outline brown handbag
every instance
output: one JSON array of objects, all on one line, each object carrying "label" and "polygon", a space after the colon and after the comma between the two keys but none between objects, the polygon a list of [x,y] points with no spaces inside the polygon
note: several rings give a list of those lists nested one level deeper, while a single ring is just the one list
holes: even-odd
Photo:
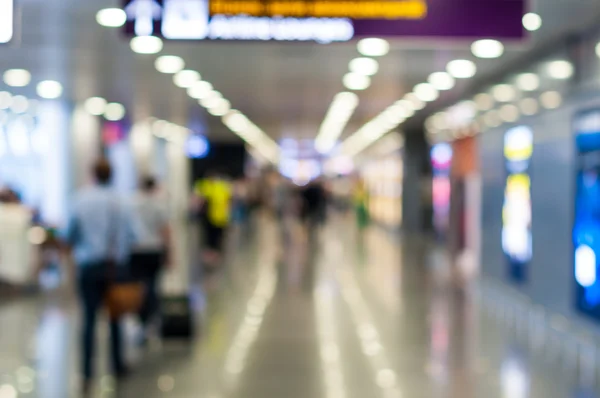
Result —
[{"label": "brown handbag", "polygon": [[145,296],[145,287],[143,283],[134,281],[128,282],[118,282],[110,279],[105,297],[105,303],[110,319],[117,319],[126,314],[134,313],[138,313],[142,306]]}]

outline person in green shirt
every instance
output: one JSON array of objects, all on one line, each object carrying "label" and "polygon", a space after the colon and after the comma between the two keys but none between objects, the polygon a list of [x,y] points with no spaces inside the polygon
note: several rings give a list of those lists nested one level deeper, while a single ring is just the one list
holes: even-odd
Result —
[{"label": "person in green shirt", "polygon": [[366,187],[363,181],[359,179],[356,183],[354,190],[354,201],[356,213],[358,228],[362,231],[368,226],[369,222],[368,199],[368,192]]}]

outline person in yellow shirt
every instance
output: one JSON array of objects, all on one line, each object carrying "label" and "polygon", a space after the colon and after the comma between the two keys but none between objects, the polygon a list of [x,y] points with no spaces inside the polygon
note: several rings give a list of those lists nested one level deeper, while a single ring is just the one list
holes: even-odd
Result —
[{"label": "person in yellow shirt", "polygon": [[194,188],[194,192],[201,201],[201,219],[204,236],[204,240],[207,247],[205,261],[210,266],[218,262],[221,256],[223,248],[223,241],[225,233],[230,221],[231,213],[232,188],[230,183],[222,176],[218,174],[209,174],[207,178],[197,181]]}]

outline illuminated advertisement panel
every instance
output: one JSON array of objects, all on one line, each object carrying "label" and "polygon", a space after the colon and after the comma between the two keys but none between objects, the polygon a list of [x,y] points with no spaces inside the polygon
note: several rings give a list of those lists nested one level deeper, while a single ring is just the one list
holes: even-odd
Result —
[{"label": "illuminated advertisement panel", "polygon": [[508,261],[508,271],[510,278],[517,282],[524,282],[527,277],[527,266],[532,257],[532,241],[531,224],[532,220],[530,167],[533,148],[533,132],[529,127],[519,126],[506,131],[504,138],[504,155],[507,175],[502,213],[502,247]]},{"label": "illuminated advertisement panel", "polygon": [[430,155],[433,173],[432,184],[433,224],[436,235],[439,240],[445,240],[449,227],[450,200],[451,192],[450,171],[452,162],[453,154],[452,146],[448,143],[438,143],[432,147]]},{"label": "illuminated advertisement panel", "polygon": [[573,231],[573,241],[574,277],[576,284],[576,305],[580,311],[600,319],[600,284],[597,279],[598,269],[598,260],[600,252],[600,109],[581,112],[576,116],[574,122],[577,155],[576,160],[576,182],[575,211]]},{"label": "illuminated advertisement panel", "polygon": [[140,36],[156,35],[175,40],[238,40],[315,41],[324,43],[346,41],[354,38],[388,36],[415,37],[453,37],[471,39],[481,38],[518,39],[524,36],[522,17],[525,12],[525,0],[454,0],[450,1],[430,0],[123,0],[123,7],[128,17],[125,29],[127,34]]}]

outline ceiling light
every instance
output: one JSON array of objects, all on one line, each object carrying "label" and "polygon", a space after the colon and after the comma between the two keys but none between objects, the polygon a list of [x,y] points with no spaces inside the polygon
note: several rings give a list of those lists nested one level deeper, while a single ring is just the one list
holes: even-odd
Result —
[{"label": "ceiling light", "polygon": [[222,101],[227,101],[222,98],[223,97],[217,96],[210,96],[201,100],[200,101],[200,105],[207,109],[209,109],[217,107],[222,104]]},{"label": "ceiling light", "polygon": [[484,39],[476,41],[472,44],[471,49],[473,55],[480,58],[491,59],[500,57],[504,52],[504,45],[500,41],[489,39]]},{"label": "ceiling light", "polygon": [[319,133],[315,141],[315,147],[317,151],[324,154],[330,152],[335,146],[338,139],[342,133],[359,102],[358,96],[354,93],[350,92],[341,92],[335,96],[323,121],[320,127]]},{"label": "ceiling light", "polygon": [[84,104],[84,108],[89,114],[97,116],[104,114],[107,105],[107,101],[103,98],[99,97],[93,97],[86,100]]},{"label": "ceiling light", "polygon": [[410,102],[414,111],[417,111],[423,109],[426,105],[426,103],[420,99],[413,93],[409,93],[404,96],[404,99]]},{"label": "ceiling light", "polygon": [[461,60],[456,60],[449,62],[447,66],[447,70],[449,74],[456,78],[469,78],[474,76],[476,72],[476,65],[472,61],[468,60],[464,60],[460,59]]},{"label": "ceiling light", "polygon": [[412,117],[415,113],[415,111],[413,103],[407,100],[403,99],[396,102],[394,105],[398,107],[402,107],[403,110],[401,112],[404,117],[404,118],[408,118]]},{"label": "ceiling light", "polygon": [[542,19],[539,14],[533,13],[528,13],[526,14],[525,14],[522,20],[523,26],[529,31],[536,31],[540,29],[542,25]]},{"label": "ceiling light", "polygon": [[191,70],[182,70],[174,75],[173,80],[176,86],[183,88],[189,88],[193,86],[197,82],[201,79],[201,75],[197,71]]},{"label": "ceiling light", "polygon": [[540,80],[537,74],[531,73],[524,73],[516,77],[516,83],[519,88],[524,91],[534,91],[538,89],[540,85]]},{"label": "ceiling light", "polygon": [[574,67],[569,61],[563,60],[558,60],[556,61],[552,61],[547,64],[547,72],[550,77],[556,79],[564,80],[569,78],[573,75],[574,71]]},{"label": "ceiling light", "polygon": [[430,75],[428,79],[429,83],[438,90],[449,90],[453,88],[455,84],[455,80],[449,73],[445,72],[435,72]]},{"label": "ceiling light", "polygon": [[51,80],[46,80],[38,83],[37,88],[37,94],[41,97],[47,99],[55,99],[61,96],[63,91],[63,87],[59,82]]},{"label": "ceiling light", "polygon": [[157,58],[155,62],[155,66],[158,71],[162,73],[169,74],[174,74],[181,71],[184,68],[185,64],[184,60],[181,57],[169,55],[164,55],[166,56],[161,56]]},{"label": "ceiling light", "polygon": [[562,97],[560,93],[556,91],[550,91],[543,93],[540,97],[540,102],[544,108],[549,109],[555,109],[559,107],[561,105],[562,101]]},{"label": "ceiling light", "polygon": [[392,128],[403,122],[406,118],[407,111],[403,106],[395,104],[387,109],[383,114],[385,118],[390,124]]},{"label": "ceiling light", "polygon": [[497,111],[493,110],[489,110],[491,111],[486,112],[484,116],[483,117],[484,123],[489,127],[498,127],[501,123],[499,116]]},{"label": "ceiling light", "polygon": [[231,108],[231,105],[229,101],[222,98],[221,98],[219,102],[214,106],[210,108],[208,108],[208,111],[211,115],[216,116],[223,116],[229,112]]},{"label": "ceiling light", "polygon": [[481,111],[487,111],[493,108],[494,104],[494,100],[492,96],[490,94],[484,93],[480,93],[474,97],[474,101],[477,109]]},{"label": "ceiling light", "polygon": [[196,81],[187,91],[188,95],[193,98],[200,100],[206,98],[210,96],[213,90],[213,86],[209,83],[205,81]]},{"label": "ceiling light", "polygon": [[212,99],[212,100],[220,98],[223,98],[223,96],[219,91],[215,90],[211,90],[206,96],[207,99]]},{"label": "ceiling light", "polygon": [[523,98],[519,103],[520,110],[522,114],[530,116],[535,114],[538,112],[539,108],[538,102],[536,99],[532,98]]},{"label": "ceiling light", "polygon": [[163,43],[161,39],[155,36],[138,36],[131,39],[130,44],[131,49],[136,53],[141,54],[155,54],[161,51],[163,47]]},{"label": "ceiling light", "polygon": [[346,107],[350,107],[357,106],[358,104],[358,97],[355,93],[349,92],[341,92],[336,95],[334,99],[335,102],[339,102],[341,104]]},{"label": "ceiling light", "polygon": [[517,97],[517,93],[516,89],[512,86],[508,84],[500,84],[492,87],[492,94],[495,100],[499,102],[508,102],[512,101]]},{"label": "ceiling light", "polygon": [[249,120],[242,114],[236,110],[231,110],[228,114],[223,117],[223,122],[234,132],[238,133],[242,131],[247,128],[249,124]]},{"label": "ceiling light", "polygon": [[118,121],[122,119],[125,115],[126,111],[125,112],[125,108],[122,104],[118,103],[110,103],[106,105],[106,110],[105,108],[104,116],[107,120],[112,121]]},{"label": "ceiling light", "polygon": [[28,110],[29,106],[29,102],[27,98],[26,97],[21,95],[17,95],[12,98],[12,102],[10,108],[13,112],[19,114],[24,113]]},{"label": "ceiling light", "polygon": [[13,87],[24,87],[28,85],[31,80],[31,76],[30,72],[24,69],[13,69],[7,70],[4,74],[3,79],[6,84]]},{"label": "ceiling light", "polygon": [[598,43],[595,48],[596,54],[599,58],[600,56],[600,43]]},{"label": "ceiling light", "polygon": [[414,115],[414,111],[408,102],[409,101],[403,100],[399,100],[391,107],[388,109],[392,109],[394,113],[399,115],[400,116],[404,119],[408,118]]},{"label": "ceiling light", "polygon": [[509,104],[505,104],[507,105],[502,106],[499,111],[499,115],[502,120],[506,122],[514,122],[518,120],[519,116],[519,110],[516,105]]},{"label": "ceiling light", "polygon": [[431,118],[431,124],[435,129],[439,130],[443,130],[447,128],[448,128],[448,116],[446,112],[441,112],[434,114]]},{"label": "ceiling light", "polygon": [[379,38],[366,38],[359,41],[357,47],[360,54],[367,56],[373,56],[373,57],[386,55],[389,51],[389,44],[386,40]]},{"label": "ceiling light", "polygon": [[417,98],[425,102],[430,102],[434,101],[439,97],[439,93],[437,89],[428,83],[423,83],[416,85],[413,91]]},{"label": "ceiling light", "polygon": [[343,81],[345,87],[351,90],[362,90],[367,89],[370,85],[371,81],[369,77],[367,76],[355,73],[348,73],[344,76]]},{"label": "ceiling light", "polygon": [[354,59],[350,62],[349,67],[350,71],[354,73],[370,76],[374,75],[378,72],[379,68],[379,63],[375,59],[363,57],[364,58],[358,58]]},{"label": "ceiling light", "polygon": [[124,25],[127,20],[127,16],[124,10],[117,8],[107,8],[99,11],[96,15],[96,20],[101,26],[108,27],[120,27]]},{"label": "ceiling light", "polygon": [[0,93],[0,110],[9,109],[12,103],[12,96],[9,92],[3,91],[1,92]]}]

